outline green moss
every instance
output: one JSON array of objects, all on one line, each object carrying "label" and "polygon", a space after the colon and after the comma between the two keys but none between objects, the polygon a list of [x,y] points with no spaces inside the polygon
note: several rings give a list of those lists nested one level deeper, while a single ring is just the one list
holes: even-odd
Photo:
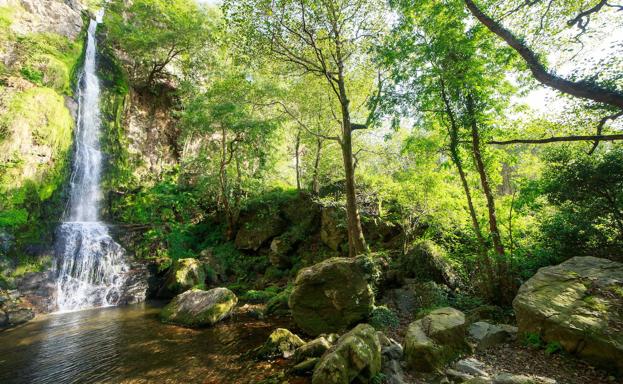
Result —
[{"label": "green moss", "polygon": [[623,287],[618,285],[612,285],[608,287],[610,291],[611,291],[623,299]]},{"label": "green moss", "polygon": [[[71,151],[74,120],[65,106],[64,98],[52,89],[44,87],[35,87],[18,93],[15,89],[7,90],[8,96],[5,100],[5,111],[0,118],[0,124],[6,133],[4,140],[0,143],[0,207],[0,228],[14,234],[18,248],[27,243],[42,243],[49,242],[55,220],[61,215],[63,208],[64,187],[69,176]],[[46,161],[42,162],[39,153],[44,153]]]},{"label": "green moss", "polygon": [[584,296],[583,301],[588,304],[591,309],[601,312],[607,312],[608,308],[607,301],[598,297],[588,295],[590,296]]},{"label": "green moss", "polygon": [[555,341],[553,342],[549,342],[545,347],[545,353],[546,355],[550,355],[563,351],[563,347],[562,346],[559,342]]},{"label": "green moss", "polygon": [[82,66],[84,45],[84,31],[75,42],[63,36],[51,33],[35,33],[16,37],[15,41],[17,49],[18,61],[20,66],[19,71],[23,77],[36,84],[52,88],[61,94],[72,95],[78,72]]}]

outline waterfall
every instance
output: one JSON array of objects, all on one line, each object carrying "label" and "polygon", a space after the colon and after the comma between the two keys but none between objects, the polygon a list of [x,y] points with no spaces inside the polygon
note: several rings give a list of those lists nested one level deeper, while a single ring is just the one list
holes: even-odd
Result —
[{"label": "waterfall", "polygon": [[99,213],[102,196],[100,185],[103,158],[100,148],[101,125],[99,104],[100,100],[100,86],[96,71],[96,45],[95,32],[104,12],[100,12],[89,24],[84,66],[79,83],[79,103],[75,137],[75,154],[70,185],[70,199],[68,208],[63,221],[58,230],[56,247],[57,263],[57,303],[59,311],[68,311],[100,306],[109,306],[116,305],[120,299],[128,268],[124,261],[124,249],[112,239],[107,226],[99,220]]}]

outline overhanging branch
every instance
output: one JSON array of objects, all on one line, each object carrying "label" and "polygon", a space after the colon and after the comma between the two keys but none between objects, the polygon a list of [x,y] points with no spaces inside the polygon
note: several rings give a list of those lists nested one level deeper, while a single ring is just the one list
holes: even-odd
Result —
[{"label": "overhanging branch", "polygon": [[488,141],[487,144],[496,145],[526,144],[544,144],[558,142],[565,142],[588,141],[612,141],[623,140],[623,134],[614,134],[610,135],[592,135],[582,136],[576,135],[557,137],[553,137],[541,139],[516,139],[504,141]]},{"label": "overhanging branch", "polygon": [[582,81],[571,81],[550,73],[540,61],[537,56],[532,50],[510,31],[505,28],[498,22],[494,20],[483,12],[472,0],[463,0],[470,12],[484,25],[492,32],[501,38],[518,53],[525,61],[534,76],[538,81],[563,93],[573,96],[613,106],[623,110],[623,93],[617,91],[604,88],[594,83]]}]

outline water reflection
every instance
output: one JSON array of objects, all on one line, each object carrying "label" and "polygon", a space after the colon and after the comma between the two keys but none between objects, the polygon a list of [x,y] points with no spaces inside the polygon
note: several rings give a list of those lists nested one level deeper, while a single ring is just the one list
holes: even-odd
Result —
[{"label": "water reflection", "polygon": [[22,327],[0,333],[0,383],[12,384],[33,383],[198,383],[253,383],[275,372],[279,368],[265,363],[257,363],[243,357],[244,353],[262,343],[276,326],[263,321],[239,318],[227,320],[213,328],[195,330],[161,324],[157,319],[158,307],[144,304],[128,307],[96,309],[78,312],[55,314],[29,323]]}]

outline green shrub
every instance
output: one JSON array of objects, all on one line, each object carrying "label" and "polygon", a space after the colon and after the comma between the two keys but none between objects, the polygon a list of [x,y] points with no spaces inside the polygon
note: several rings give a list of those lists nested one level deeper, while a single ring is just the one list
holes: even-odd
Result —
[{"label": "green shrub", "polygon": [[277,295],[274,287],[270,287],[265,290],[249,290],[240,296],[240,299],[252,303],[267,303],[271,299]]},{"label": "green shrub", "polygon": [[44,76],[43,72],[37,69],[35,69],[29,66],[26,66],[21,68],[20,73],[24,78],[38,85],[42,85]]},{"label": "green shrub", "polygon": [[558,342],[549,342],[545,347],[545,353],[546,355],[550,355],[563,351],[562,345]]},{"label": "green shrub", "polygon": [[524,335],[523,341],[525,345],[531,348],[538,349],[542,348],[543,347],[543,343],[541,337],[538,333],[529,332]]},{"label": "green shrub", "polygon": [[385,306],[378,306],[373,309],[369,320],[369,324],[379,331],[384,331],[390,329],[394,329],[398,327],[400,323],[397,314],[393,311]]},{"label": "green shrub", "polygon": [[289,310],[288,301],[289,297],[293,290],[293,286],[291,284],[287,286],[282,291],[278,293],[270,299],[269,299],[267,303],[266,314],[271,314],[275,313],[280,310]]}]

